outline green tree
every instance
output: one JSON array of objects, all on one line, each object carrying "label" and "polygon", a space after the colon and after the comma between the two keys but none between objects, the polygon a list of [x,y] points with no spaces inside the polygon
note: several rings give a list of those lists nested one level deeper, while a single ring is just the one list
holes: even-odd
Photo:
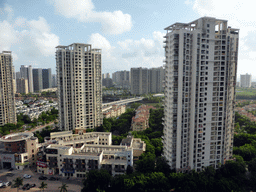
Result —
[{"label": "green tree", "polygon": [[21,177],[17,177],[14,181],[13,179],[14,185],[15,186],[17,187],[17,191],[19,191],[19,187],[23,185],[23,179]]},{"label": "green tree", "polygon": [[63,183],[62,184],[60,187],[59,186],[60,192],[67,192],[67,188],[68,188],[67,184]]},{"label": "green tree", "polygon": [[85,180],[84,181],[84,189],[83,187],[82,192],[90,191],[105,190],[107,189],[111,181],[111,176],[107,170],[103,169],[99,170],[92,170],[86,174],[87,179]]},{"label": "green tree", "polygon": [[44,190],[45,189],[47,188],[47,183],[43,182],[41,183],[39,188],[42,190],[43,190],[43,191],[44,192]]}]

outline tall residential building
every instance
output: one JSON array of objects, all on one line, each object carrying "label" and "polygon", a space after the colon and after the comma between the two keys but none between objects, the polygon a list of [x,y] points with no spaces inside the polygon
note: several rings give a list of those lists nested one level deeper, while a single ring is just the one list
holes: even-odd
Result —
[{"label": "tall residential building", "polygon": [[52,74],[52,85],[53,89],[55,87],[57,87],[57,81],[56,76],[57,78],[56,74]]},{"label": "tall residential building", "polygon": [[130,88],[130,72],[125,70],[123,71],[118,71],[113,73],[112,75],[112,79],[114,83],[116,83],[117,86],[121,86],[121,87],[126,89]]},{"label": "tall residential building", "polygon": [[28,80],[23,78],[19,79],[16,80],[17,84],[16,82],[17,86],[17,93],[23,93],[28,94],[29,93],[28,90]]},{"label": "tall residential building", "polygon": [[148,89],[149,93],[159,93],[164,91],[163,83],[164,79],[164,68],[162,67],[158,67],[160,68],[153,68],[149,69],[148,80],[148,84],[149,88]]},{"label": "tall residential building", "polygon": [[[164,69],[163,67],[160,67],[156,68],[149,68],[151,69],[143,68],[132,68],[131,71],[131,93],[134,94],[139,94],[158,93],[163,92],[164,88],[163,89],[164,73]],[[118,77],[118,74],[115,76]]]},{"label": "tall residential building", "polygon": [[102,79],[109,78],[110,78],[110,73],[104,73],[106,74],[102,74]]},{"label": "tall residential building", "polygon": [[131,68],[131,94],[135,94],[139,95],[144,94],[148,94],[148,70],[147,68],[143,68],[139,67],[141,68]]},{"label": "tall residential building", "polygon": [[245,87],[250,88],[251,86],[251,75],[246,73],[245,75],[240,75],[240,87]]},{"label": "tall residential building", "polygon": [[56,46],[56,56],[58,93],[59,103],[59,125],[62,130],[72,130],[76,128],[93,128],[101,125],[103,121],[102,110],[102,91],[101,68],[101,49],[92,49],[90,44],[75,43],[68,46]]},{"label": "tall residential building", "polygon": [[11,123],[15,123],[17,122],[16,117],[14,88],[13,79],[13,68],[11,51],[3,51],[0,55],[0,126],[3,126],[4,124]]},{"label": "tall residential building", "polygon": [[163,154],[170,166],[178,171],[183,171],[193,169],[199,171],[208,166],[212,166],[217,169],[219,163],[223,164],[232,157],[233,145],[234,121],[235,92],[237,65],[239,30],[229,27],[226,20],[221,20],[209,17],[203,17],[190,23],[176,23],[166,28],[165,52],[166,60],[165,83],[165,107],[163,149]]},{"label": "tall residential building", "polygon": [[102,80],[102,86],[106,86],[104,87],[109,88],[113,86],[113,83],[111,78],[105,78],[103,79]]},{"label": "tall residential building", "polygon": [[36,68],[38,69],[33,69],[33,78],[34,92],[40,92],[41,89],[43,89],[43,84],[42,73],[42,69],[40,68]]},{"label": "tall residential building", "polygon": [[21,65],[20,69],[20,73],[19,77],[16,77],[16,79],[23,78],[28,80],[28,91],[32,93],[34,92],[33,77],[32,69],[33,71],[33,69],[31,65],[27,66],[29,67],[22,65]]},{"label": "tall residential building", "polygon": [[43,89],[52,88],[52,79],[51,68],[47,68],[49,69],[42,69],[42,75],[43,85]]}]

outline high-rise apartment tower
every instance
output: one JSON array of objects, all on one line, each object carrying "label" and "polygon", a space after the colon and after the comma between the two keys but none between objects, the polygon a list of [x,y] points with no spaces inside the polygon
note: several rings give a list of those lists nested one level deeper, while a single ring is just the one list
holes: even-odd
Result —
[{"label": "high-rise apartment tower", "polygon": [[93,128],[101,125],[103,121],[102,110],[102,91],[101,68],[101,49],[92,49],[90,44],[75,43],[68,46],[57,46],[56,49],[57,81],[58,87],[59,109],[59,122],[61,130],[72,130],[76,128]]},{"label": "high-rise apartment tower", "polygon": [[166,66],[165,77],[165,99],[164,136],[163,141],[164,145],[163,154],[168,161],[170,166],[178,171],[184,171],[192,169],[199,171],[208,166],[212,166],[217,169],[219,163],[223,164],[224,162],[232,157],[233,145],[234,119],[235,93],[235,88],[236,82],[239,30],[228,27],[226,20],[221,20],[209,17],[204,17],[189,23],[176,23],[166,28],[165,45]]},{"label": "high-rise apartment tower", "polygon": [[16,119],[15,100],[13,78],[13,74],[14,74],[13,70],[12,59],[11,51],[3,51],[0,55],[0,126],[3,126],[4,124],[11,123],[17,123]]},{"label": "high-rise apartment tower", "polygon": [[43,85],[43,89],[52,88],[52,79],[51,68],[47,68],[49,69],[42,69],[42,75]]},{"label": "high-rise apartment tower", "polygon": [[33,77],[33,73],[32,71],[33,69],[31,65],[27,66],[29,67],[22,65],[21,64],[20,71],[20,76],[15,78],[17,79],[15,80],[22,78],[29,80],[28,81],[28,92],[34,93],[32,92],[34,92]]},{"label": "high-rise apartment tower", "polygon": [[42,69],[40,68],[36,68],[34,69],[33,70],[33,82],[34,92],[40,92],[43,88],[43,82]]},{"label": "high-rise apartment tower", "polygon": [[242,75],[241,73],[240,77],[240,87],[250,88],[251,86],[251,75],[246,73],[247,74]]}]

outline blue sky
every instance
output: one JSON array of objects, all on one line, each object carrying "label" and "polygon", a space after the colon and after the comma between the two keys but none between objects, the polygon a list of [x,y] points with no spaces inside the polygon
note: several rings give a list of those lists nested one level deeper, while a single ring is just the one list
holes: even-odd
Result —
[{"label": "blue sky", "polygon": [[190,22],[204,16],[209,16],[228,20],[230,26],[236,28],[240,28],[238,75],[246,73],[250,73],[254,76],[256,69],[255,61],[256,57],[256,32],[255,28],[256,18],[254,15],[254,8],[249,0],[240,1],[236,0],[229,1],[213,0],[157,0],[121,0],[117,1],[111,0],[107,1],[99,0],[42,0],[38,1],[30,0],[0,0],[0,51],[7,50],[11,50],[13,54],[15,70],[19,71],[20,65],[31,65],[34,67],[51,68],[55,74],[55,47],[59,45],[68,45],[75,42],[92,44],[92,48],[101,48],[103,53],[102,60],[102,73],[114,72],[120,70],[130,70],[131,67],[158,67],[163,65],[164,54],[163,45],[164,28],[176,22]]}]

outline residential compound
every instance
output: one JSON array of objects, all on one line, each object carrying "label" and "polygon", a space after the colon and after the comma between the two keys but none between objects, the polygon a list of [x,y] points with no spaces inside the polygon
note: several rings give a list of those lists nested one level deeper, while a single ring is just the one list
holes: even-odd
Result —
[{"label": "residential compound", "polygon": [[240,87],[250,88],[251,86],[251,74],[247,74],[247,73],[243,75],[241,73],[240,78]]},{"label": "residential compound", "polygon": [[136,111],[136,114],[132,119],[131,127],[132,131],[142,131],[147,129],[148,127],[149,129],[149,123],[150,111],[148,110],[152,109],[150,108],[155,109],[153,106],[141,105],[141,107],[140,105]]},{"label": "residential compound", "polygon": [[0,126],[3,126],[4,124],[11,123],[16,123],[15,102],[14,89],[13,72],[13,68],[11,51],[3,51],[0,55]]},{"label": "residential compound", "polygon": [[221,20],[209,17],[204,17],[189,23],[176,23],[166,28],[167,32],[165,38],[165,54],[166,58],[165,73],[165,107],[163,149],[163,153],[172,168],[176,168],[177,171],[183,171],[193,169],[199,171],[208,166],[218,167],[219,163],[223,164],[224,162],[232,157],[234,124],[235,88],[236,82],[239,30],[229,27],[226,20]]},{"label": "residential compound", "polygon": [[109,132],[96,132],[84,133],[84,129],[76,129],[76,134],[72,134],[72,131],[68,131],[51,133],[50,138],[47,138],[45,143],[41,147],[41,151],[38,153],[37,172],[51,175],[56,174],[64,176],[79,177],[85,177],[86,172],[103,168],[107,170],[114,175],[124,174],[128,165],[133,166],[133,158],[137,159],[146,149],[146,144],[141,140],[130,137],[129,141],[123,142],[119,145],[112,145],[112,134]]},{"label": "residential compound", "polygon": [[163,91],[164,71],[163,67],[158,67],[160,68],[153,68],[149,69],[145,68],[131,68],[131,94],[136,94],[138,95],[152,93],[158,93]]},{"label": "residential compound", "polygon": [[57,74],[59,106],[59,121],[60,129],[65,130],[71,130],[78,128],[90,129],[101,125],[103,121],[102,112],[102,92],[101,69],[101,49],[92,49],[90,44],[75,43],[68,46],[57,46],[56,54]]},{"label": "residential compound", "polygon": [[22,170],[27,167],[30,166],[36,165],[37,157],[38,142],[38,138],[34,137],[33,133],[27,132],[22,132],[24,133],[19,133],[11,134],[1,137],[0,140],[4,145],[4,150],[0,152],[1,166],[1,167],[6,169],[11,168]]}]

